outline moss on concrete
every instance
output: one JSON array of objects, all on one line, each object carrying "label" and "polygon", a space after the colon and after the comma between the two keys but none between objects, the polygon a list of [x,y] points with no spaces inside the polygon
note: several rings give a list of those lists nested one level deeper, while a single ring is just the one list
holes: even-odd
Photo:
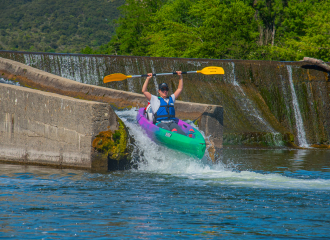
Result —
[{"label": "moss on concrete", "polygon": [[101,132],[97,135],[93,141],[92,145],[95,150],[105,155],[111,160],[119,161],[128,159],[129,154],[127,145],[128,141],[128,136],[127,131],[123,122],[118,118],[117,118],[119,125],[119,129],[113,132],[110,130],[105,131]]}]

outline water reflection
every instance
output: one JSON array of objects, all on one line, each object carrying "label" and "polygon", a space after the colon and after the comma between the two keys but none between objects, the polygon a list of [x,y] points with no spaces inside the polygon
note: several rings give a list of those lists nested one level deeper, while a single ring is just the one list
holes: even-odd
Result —
[{"label": "water reflection", "polygon": [[290,159],[292,166],[291,168],[293,172],[294,171],[300,170],[304,168],[304,163],[306,159],[305,158],[307,154],[308,156],[308,150],[297,150],[292,159]]},{"label": "water reflection", "polygon": [[289,171],[293,172],[301,170],[312,171],[328,172],[330,165],[330,151],[326,150],[302,149],[292,149],[288,150],[284,149],[271,150],[253,149],[224,149],[222,158],[224,163],[227,164],[231,163],[237,165],[240,170],[266,171],[267,172],[280,172]]}]

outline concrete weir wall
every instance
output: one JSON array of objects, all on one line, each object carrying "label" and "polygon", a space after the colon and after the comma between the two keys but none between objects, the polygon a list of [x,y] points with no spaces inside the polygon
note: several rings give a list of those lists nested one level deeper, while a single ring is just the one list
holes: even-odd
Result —
[{"label": "concrete weir wall", "polygon": [[[135,107],[143,107],[147,105],[147,99],[141,94],[134,93],[81,83],[71,80],[34,68],[18,62],[0,57],[0,77],[13,80],[29,88],[0,84],[0,161],[37,164],[100,170],[107,170],[109,165],[113,164],[105,154],[99,153],[93,147],[93,141],[99,133],[109,130],[113,131],[121,127],[113,108],[117,109]],[[176,112],[179,118],[197,120],[200,129],[208,136],[212,151],[222,148],[223,120],[223,106],[176,101]]]},{"label": "concrete weir wall", "polygon": [[[188,74],[184,76],[184,90],[178,99],[187,102],[196,102],[208,105],[223,106],[223,145],[229,146],[276,147],[291,146],[307,146],[326,147],[330,148],[330,72],[324,68],[307,61],[290,62],[222,59],[197,59],[99,55],[68,54],[4,51],[0,51],[0,57],[14,60],[35,68],[83,83],[101,86],[119,90],[140,93],[144,80],[143,78],[133,78],[122,81],[108,83],[104,84],[102,80],[104,76],[113,73],[122,73],[127,75],[144,74],[149,72],[158,73],[172,72],[176,70],[188,71],[199,70],[209,66],[218,66],[224,69],[225,75]],[[156,94],[160,82],[167,82],[171,92],[178,87],[178,76],[156,76],[149,82],[148,89],[152,94]],[[92,92],[83,92],[88,95]],[[121,100],[124,106],[125,101]]]},{"label": "concrete weir wall", "polygon": [[35,164],[62,167],[70,167],[86,169],[103,170],[107,170],[107,159],[94,152],[91,146],[92,141],[97,134],[102,131],[106,131],[110,126],[113,130],[117,128],[114,118],[114,112],[108,104],[96,102],[81,100],[46,92],[5,84],[0,84],[0,160],[2,161],[26,164]]},{"label": "concrete weir wall", "polygon": [[[0,76],[17,81],[22,85],[50,92],[56,93],[81,99],[96,101],[110,104],[115,108],[145,107],[147,104],[147,100],[143,94],[134,93],[82,83],[71,80],[34,68],[18,62],[0,57]],[[203,104],[190,102],[176,101],[175,107],[177,117],[184,119],[197,120],[199,124],[199,128],[208,136],[210,136],[210,143],[216,148],[222,148],[223,130],[223,110],[222,106],[209,104]]]}]

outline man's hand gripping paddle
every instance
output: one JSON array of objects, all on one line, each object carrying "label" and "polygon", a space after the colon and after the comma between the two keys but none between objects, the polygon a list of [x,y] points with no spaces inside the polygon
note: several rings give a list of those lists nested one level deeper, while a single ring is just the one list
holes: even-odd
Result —
[{"label": "man's hand gripping paddle", "polygon": [[[125,75],[121,73],[116,73],[104,77],[103,82],[105,83],[124,80],[128,78],[141,77],[148,77],[148,75],[147,74],[141,75]],[[182,74],[195,73],[201,73],[205,75],[224,74],[224,71],[222,67],[209,66],[211,67],[206,67],[201,70],[193,71],[182,72]],[[178,74],[175,72],[173,73],[158,73],[153,74],[153,76],[168,75],[173,75]]]}]

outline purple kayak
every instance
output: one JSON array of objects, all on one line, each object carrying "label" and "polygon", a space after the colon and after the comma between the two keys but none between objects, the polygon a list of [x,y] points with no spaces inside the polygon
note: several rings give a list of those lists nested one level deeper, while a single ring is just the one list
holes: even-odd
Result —
[{"label": "purple kayak", "polygon": [[183,152],[191,156],[201,159],[204,155],[206,147],[205,140],[203,136],[198,130],[187,123],[177,118],[175,121],[185,134],[185,135],[180,134],[176,132],[172,132],[162,128],[157,127],[153,122],[148,120],[145,115],[145,108],[139,108],[137,116],[137,120],[140,125],[145,131],[149,138],[150,138],[154,141],[167,147],[173,149]]}]

